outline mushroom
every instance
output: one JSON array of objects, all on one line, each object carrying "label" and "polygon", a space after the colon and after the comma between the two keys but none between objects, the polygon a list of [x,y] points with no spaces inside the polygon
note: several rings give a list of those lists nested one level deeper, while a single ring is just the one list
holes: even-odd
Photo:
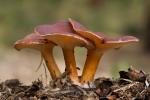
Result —
[{"label": "mushroom", "polygon": [[77,70],[76,65],[74,54],[74,47],[77,46],[83,46],[90,49],[91,48],[93,48],[93,45],[85,39],[78,35],[77,35],[75,31],[73,31],[73,30],[70,23],[68,22],[70,21],[61,21],[57,23],[52,25],[42,25],[38,26],[35,28],[35,32],[39,33],[42,36],[50,41],[51,41],[56,44],[62,47],[63,52],[64,56],[65,63],[66,65],[66,69],[69,73],[70,78],[74,84],[78,84],[79,82]]},{"label": "mushroom", "polygon": [[91,45],[88,41],[81,37],[75,34],[69,33],[55,33],[51,34],[50,35],[48,34],[44,36],[47,39],[53,42],[62,47],[63,53],[64,53],[64,57],[66,65],[66,68],[68,72],[69,70],[70,78],[73,82],[75,84],[79,83],[77,71],[75,59],[74,54],[74,50],[75,46],[83,46],[89,48],[91,47]]},{"label": "mushroom", "polygon": [[99,61],[103,55],[106,51],[114,48],[120,48],[120,47],[125,45],[128,44],[140,41],[135,37],[131,36],[125,36],[117,38],[109,38],[105,37],[102,33],[98,32],[93,32],[88,30],[81,25],[81,24],[74,20],[70,19],[69,20],[74,30],[79,35],[89,40],[94,43],[95,47],[94,49],[89,49],[87,54],[87,58],[85,63],[83,71],[80,82],[83,84],[88,82],[93,81],[95,73],[96,73],[97,68]]},{"label": "mushroom", "polygon": [[54,43],[48,41],[39,35],[34,33],[27,35],[26,37],[20,40],[16,41],[15,46],[16,49],[19,50],[23,49],[24,48],[31,48],[39,50],[41,53],[41,54],[45,61],[48,69],[53,80],[60,77],[61,73],[54,59],[52,52],[52,50],[55,45]]}]

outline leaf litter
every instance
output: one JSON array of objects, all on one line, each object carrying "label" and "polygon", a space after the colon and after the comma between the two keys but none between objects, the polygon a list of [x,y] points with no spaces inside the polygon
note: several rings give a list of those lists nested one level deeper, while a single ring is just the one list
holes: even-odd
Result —
[{"label": "leaf litter", "polygon": [[[68,75],[66,72],[58,79],[51,81],[50,81],[49,85],[45,86],[43,84],[41,80],[37,80],[31,83],[33,84],[28,86],[23,84],[17,79],[11,79],[0,83],[0,100],[150,100],[150,75],[142,71],[138,71],[132,68],[129,68],[128,71],[121,71],[119,72],[120,76],[118,79],[114,79],[102,77],[95,79],[94,82],[90,83],[88,88],[84,88],[83,86],[79,86],[72,84],[71,80],[70,80]],[[91,83],[92,85],[91,87],[90,85]]]}]

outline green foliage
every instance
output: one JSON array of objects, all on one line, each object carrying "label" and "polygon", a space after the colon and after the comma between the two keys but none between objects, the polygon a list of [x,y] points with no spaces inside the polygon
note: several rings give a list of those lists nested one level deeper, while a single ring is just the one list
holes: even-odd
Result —
[{"label": "green foliage", "polygon": [[127,71],[130,66],[128,63],[124,62],[120,62],[114,66],[111,71],[112,71],[112,75],[114,79],[115,77],[115,79],[119,77],[119,71],[124,70],[122,71]]}]

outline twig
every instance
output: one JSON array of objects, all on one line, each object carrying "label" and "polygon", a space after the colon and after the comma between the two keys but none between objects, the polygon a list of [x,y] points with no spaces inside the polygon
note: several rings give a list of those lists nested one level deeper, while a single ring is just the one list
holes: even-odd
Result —
[{"label": "twig", "polygon": [[40,68],[41,66],[43,61],[43,57],[41,55],[41,60],[39,65],[38,66],[36,70],[36,73]]},{"label": "twig", "polygon": [[45,63],[43,63],[45,74],[46,82],[46,86],[47,84],[47,79],[48,79],[46,67]]}]

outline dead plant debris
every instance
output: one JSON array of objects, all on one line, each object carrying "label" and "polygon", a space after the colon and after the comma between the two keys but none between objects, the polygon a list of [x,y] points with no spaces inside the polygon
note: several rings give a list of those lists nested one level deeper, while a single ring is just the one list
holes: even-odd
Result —
[{"label": "dead plant debris", "polygon": [[44,87],[42,81],[38,80],[33,82],[32,85],[27,86],[21,83],[19,80],[15,79],[7,80],[3,82],[0,83],[0,100],[150,100],[150,75],[146,74],[142,71],[138,71],[131,68],[129,68],[127,72],[125,71],[120,71],[120,76],[119,78],[114,80],[109,78],[99,77],[101,78],[95,79],[92,83],[93,87],[85,88],[81,86],[73,85],[67,74],[65,72],[61,77],[61,78],[54,80],[50,82],[49,86]]}]

